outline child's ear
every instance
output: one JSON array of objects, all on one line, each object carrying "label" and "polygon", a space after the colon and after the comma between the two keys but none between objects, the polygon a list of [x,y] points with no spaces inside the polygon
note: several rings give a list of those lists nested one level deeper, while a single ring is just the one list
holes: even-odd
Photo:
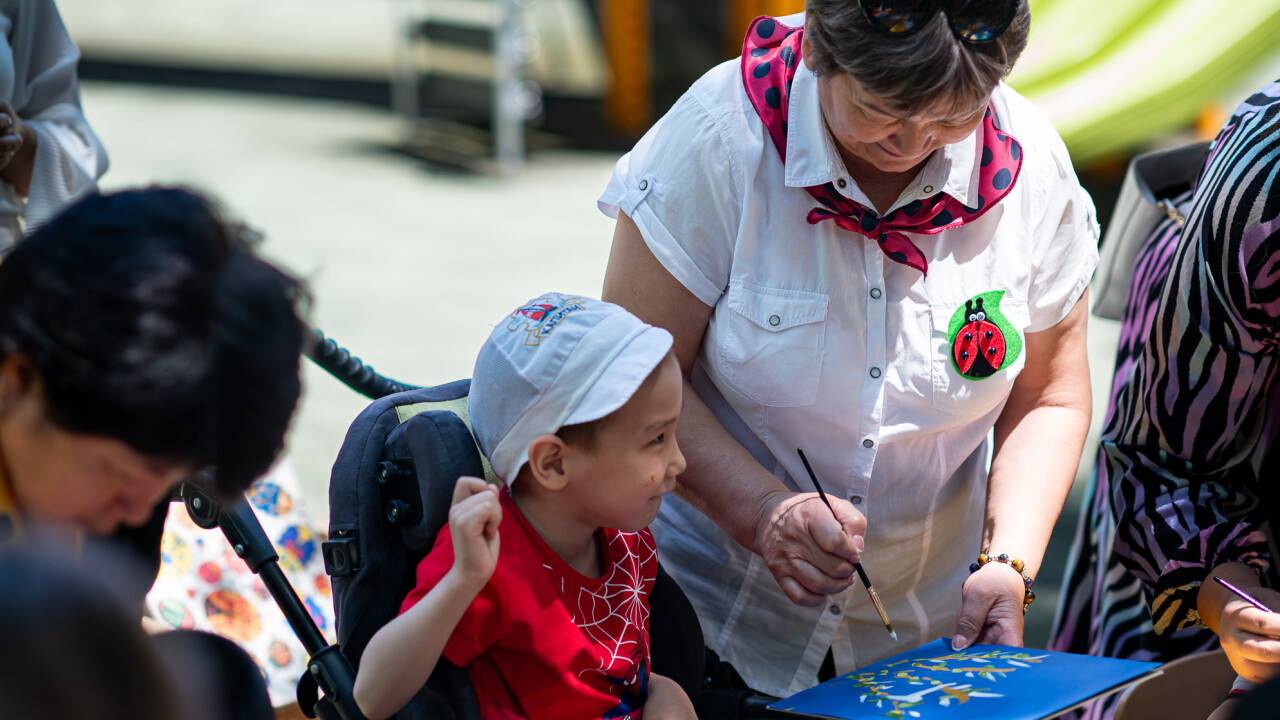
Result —
[{"label": "child's ear", "polygon": [[528,464],[531,476],[536,483],[546,489],[555,491],[562,490],[568,483],[568,474],[565,467],[565,453],[567,446],[561,438],[553,434],[537,437],[530,445]]}]

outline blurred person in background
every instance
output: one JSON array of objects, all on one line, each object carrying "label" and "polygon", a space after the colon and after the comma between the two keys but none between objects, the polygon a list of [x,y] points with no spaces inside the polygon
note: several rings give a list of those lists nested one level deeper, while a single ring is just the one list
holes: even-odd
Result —
[{"label": "blurred person in background", "polygon": [[4,591],[0,593],[0,635],[4,646],[0,656],[0,717],[30,720],[172,720],[176,718],[205,718],[201,713],[180,711],[179,694],[159,649],[141,629],[124,580],[133,568],[119,557],[94,554],[92,562],[79,558],[47,537],[37,545],[0,550],[0,577],[4,577]]},{"label": "blurred person in background", "polygon": [[66,537],[35,527],[28,542],[0,550],[0,576],[6,580],[0,598],[0,635],[5,645],[0,657],[0,717],[30,720],[271,720],[271,714],[257,669],[230,640],[206,633],[180,631],[148,636],[138,623],[133,589],[144,570],[136,559],[98,542],[77,548],[65,542]]},{"label": "blurred person in background", "polygon": [[97,180],[105,173],[108,163],[107,154],[81,110],[77,65],[80,55],[64,25],[53,0],[0,0],[0,207],[0,252],[9,248],[23,235],[23,228],[34,229],[47,221],[69,202],[95,189]]},{"label": "blurred person in background", "polygon": [[[709,645],[756,690],[782,696],[946,634],[958,650],[978,641],[1020,645],[1033,580],[1076,472],[1091,413],[1086,343],[1087,287],[1097,261],[1098,224],[1060,137],[1041,112],[1002,82],[1027,42],[1031,13],[1023,0],[946,3],[882,0],[809,0],[805,15],[759,19],[749,28],[741,56],[706,73],[618,164],[598,206],[617,221],[603,296],[675,335],[675,350],[689,382],[679,433],[689,466],[653,527],[663,564],[695,606]],[[852,565],[861,558],[898,632],[889,634],[859,586]],[[816,496],[796,448],[809,456],[837,517]]]},{"label": "blurred person in background", "polygon": [[[1243,101],[1216,138],[1192,191],[1176,201],[1184,223],[1162,222],[1140,251],[1122,323],[1111,397],[1088,494],[1090,510],[1081,516],[1050,646],[1054,650],[1163,662],[1221,646],[1239,676],[1237,695],[1258,683],[1280,677],[1280,614],[1262,612],[1212,580],[1218,575],[1280,612],[1274,535],[1280,522],[1280,284],[1280,87],[1277,81]],[[1111,717],[1118,696],[1086,707],[1086,718]]]},{"label": "blurred person in background", "polygon": [[159,531],[174,487],[204,468],[217,468],[212,492],[221,499],[236,497],[269,468],[283,447],[285,432],[301,391],[300,359],[305,327],[299,315],[306,293],[301,283],[255,254],[247,229],[226,221],[208,199],[181,188],[152,188],[85,197],[18,244],[0,265],[0,511],[0,543],[20,535],[23,521],[35,520],[106,536],[131,529],[155,530],[134,545],[154,573],[159,557]]},{"label": "blurred person in background", "polygon": [[[179,483],[199,473],[207,490],[221,500],[240,496],[277,458],[301,391],[300,358],[305,329],[300,313],[307,297],[302,283],[256,255],[250,231],[225,220],[210,200],[183,189],[155,188],[84,197],[20,242],[0,265],[0,545],[20,543],[29,525],[61,527],[72,535],[106,537],[145,567],[131,591],[137,618],[160,564],[162,534],[172,492]],[[224,641],[208,641],[206,655],[228,682],[219,696],[237,698],[270,713],[261,678],[250,659]],[[236,653],[248,672],[222,662]],[[226,717],[261,717],[251,711]]]}]

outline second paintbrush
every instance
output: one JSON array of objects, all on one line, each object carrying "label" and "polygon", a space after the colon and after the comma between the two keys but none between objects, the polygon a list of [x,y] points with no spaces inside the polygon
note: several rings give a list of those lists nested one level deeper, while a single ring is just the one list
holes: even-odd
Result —
[{"label": "second paintbrush", "polygon": [[[885,608],[860,562],[854,564],[854,568],[866,590],[882,622],[892,639],[897,641],[898,637]],[[840,521],[826,494],[822,488],[802,449],[796,449],[807,472],[821,500],[828,507],[838,524]]]}]

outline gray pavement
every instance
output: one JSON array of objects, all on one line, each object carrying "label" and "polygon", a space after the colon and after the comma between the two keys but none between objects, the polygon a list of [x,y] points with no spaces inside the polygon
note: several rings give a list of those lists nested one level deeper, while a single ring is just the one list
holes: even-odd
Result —
[{"label": "gray pavement", "polygon": [[[338,103],[90,82],[82,89],[86,112],[111,153],[112,167],[102,184],[106,189],[152,183],[185,183],[217,195],[231,212],[266,233],[265,252],[309,280],[314,296],[312,322],[388,375],[418,384],[436,384],[469,376],[474,355],[493,322],[517,302],[547,289],[599,295],[613,224],[596,210],[594,200],[608,179],[615,157],[599,153],[541,152],[522,173],[510,178],[483,177],[436,169],[392,150],[402,130],[390,113]],[[327,514],[327,477],[347,426],[367,401],[308,365],[304,399],[289,438],[288,454],[301,479],[309,512],[322,527]],[[1031,613],[1029,639],[1044,637],[1083,483],[1079,481],[1056,534],[1042,576],[1037,612]],[[1098,320],[1091,328],[1090,355],[1094,379],[1095,429],[1104,411],[1116,332],[1114,324]],[[1086,452],[1085,474],[1092,463],[1094,432]]]}]

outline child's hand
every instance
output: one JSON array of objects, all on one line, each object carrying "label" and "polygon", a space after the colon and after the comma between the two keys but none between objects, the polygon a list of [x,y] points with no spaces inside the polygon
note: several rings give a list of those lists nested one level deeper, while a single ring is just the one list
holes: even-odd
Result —
[{"label": "child's hand", "polygon": [[643,714],[644,720],[697,720],[697,716],[690,700],[681,687],[674,681],[662,675],[651,674],[648,698],[645,704]]},{"label": "child's hand", "polygon": [[412,699],[431,675],[451,635],[493,573],[499,550],[498,530],[502,515],[497,489],[474,477],[461,477],[456,484],[449,514],[449,523],[453,552],[453,563],[444,578],[404,612],[383,626],[375,633],[365,649],[352,692],[361,712],[371,720],[390,717]]},{"label": "child's hand", "polygon": [[455,488],[449,518],[455,557],[453,572],[459,573],[459,578],[478,589],[486,583],[494,571],[499,551],[499,538],[498,529],[502,516],[497,488],[481,479],[472,477],[460,477]]}]

